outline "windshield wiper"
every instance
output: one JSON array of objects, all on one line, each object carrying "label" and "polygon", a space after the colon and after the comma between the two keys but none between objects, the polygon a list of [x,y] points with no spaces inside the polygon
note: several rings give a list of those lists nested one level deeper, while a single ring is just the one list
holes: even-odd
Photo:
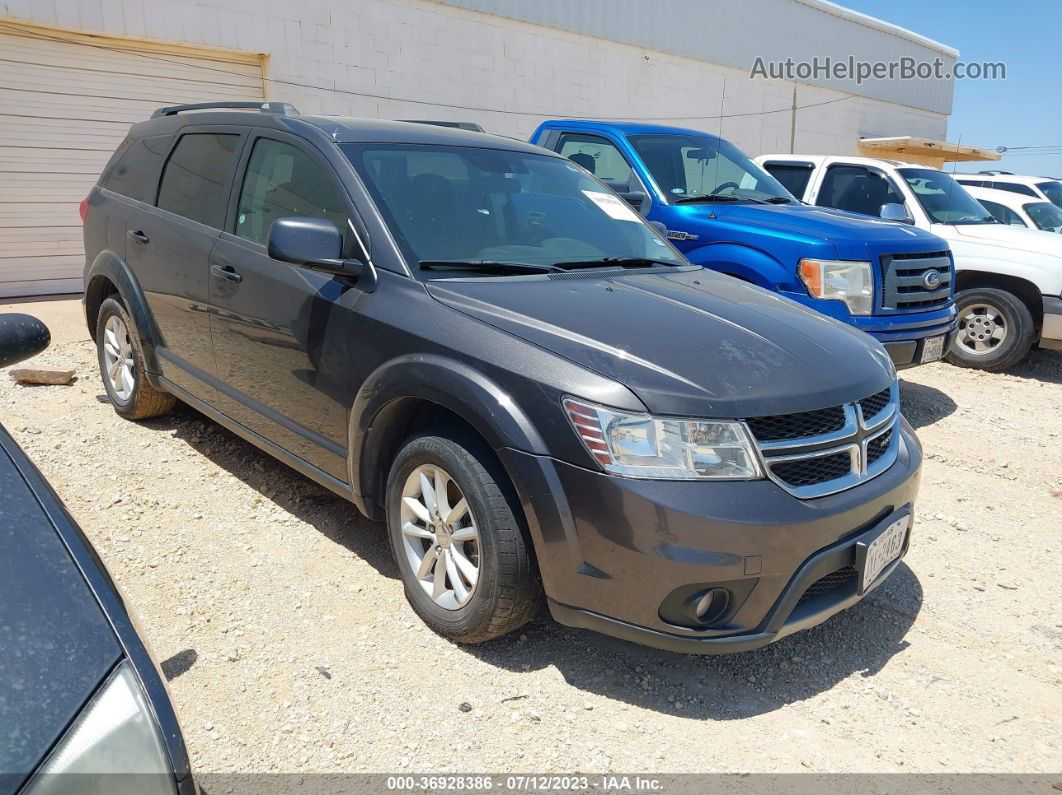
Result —
[{"label": "windshield wiper", "polygon": [[677,204],[697,203],[720,202],[738,202],[745,201],[762,204],[767,203],[765,200],[751,197],[743,197],[726,194],[706,194],[704,195],[688,196],[677,199],[672,203]]},{"label": "windshield wiper", "polygon": [[787,204],[795,202],[799,203],[798,200],[783,196],[775,196],[765,200],[767,203],[776,204]]},{"label": "windshield wiper", "polygon": [[529,263],[484,260],[456,260],[419,260],[420,269],[433,270],[470,271],[500,273],[539,273],[554,272],[563,270],[553,265]]},{"label": "windshield wiper", "polygon": [[564,270],[580,268],[613,267],[642,267],[656,265],[665,265],[674,268],[682,263],[659,259],[635,257],[604,257],[599,259],[568,261],[562,261],[555,263],[558,270]]}]

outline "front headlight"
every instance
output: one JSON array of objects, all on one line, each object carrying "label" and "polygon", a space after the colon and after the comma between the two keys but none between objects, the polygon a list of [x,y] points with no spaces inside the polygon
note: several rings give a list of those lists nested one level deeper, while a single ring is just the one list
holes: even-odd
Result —
[{"label": "front headlight", "polygon": [[563,401],[565,409],[576,431],[592,456],[607,472],[631,477],[679,480],[693,479],[714,480],[761,479],[762,473],[750,439],[741,423],[734,421],[713,421],[693,419],[654,418],[648,415],[623,412],[568,398]]},{"label": "front headlight", "polygon": [[856,261],[834,261],[814,259],[802,259],[799,264],[798,273],[808,292],[812,297],[825,300],[836,300],[843,301],[852,315],[871,315],[873,307],[873,280],[871,263]]},{"label": "front headlight", "polygon": [[58,795],[71,792],[114,795],[174,795],[176,788],[173,772],[154,719],[128,662],[123,662],[92,698],[23,790],[24,795]]}]

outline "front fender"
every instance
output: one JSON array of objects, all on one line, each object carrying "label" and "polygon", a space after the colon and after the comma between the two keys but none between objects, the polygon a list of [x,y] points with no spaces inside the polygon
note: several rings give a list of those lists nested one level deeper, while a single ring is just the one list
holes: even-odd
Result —
[{"label": "front fender", "polygon": [[763,250],[732,242],[708,243],[685,254],[692,263],[720,272],[740,277],[749,282],[773,291],[786,290],[792,291],[795,287],[795,274],[772,256]]},{"label": "front fender", "polygon": [[112,251],[103,250],[85,272],[85,302],[86,318],[91,336],[95,339],[95,316],[90,317],[93,307],[97,307],[106,296],[103,292],[108,282],[117,290],[137,327],[147,371],[152,374],[161,373],[155,349],[163,344],[160,332],[149,309],[145,296],[129,265]]},{"label": "front fender", "polygon": [[1062,294],[1062,260],[1033,252],[1011,251],[1002,250],[998,247],[971,245],[962,242],[950,241],[954,257],[956,272],[969,271],[977,271],[1008,276],[1023,280],[1033,285],[1040,294],[1054,296]]},{"label": "front fender", "polygon": [[370,498],[379,485],[375,482],[386,463],[380,458],[394,440],[392,434],[399,432],[388,419],[389,409],[404,400],[426,401],[451,411],[477,430],[493,449],[510,448],[538,455],[547,455],[545,441],[511,395],[480,371],[461,361],[433,354],[410,354],[392,360],[377,368],[364,382],[353,402],[350,421],[348,465],[351,486],[359,497]]}]

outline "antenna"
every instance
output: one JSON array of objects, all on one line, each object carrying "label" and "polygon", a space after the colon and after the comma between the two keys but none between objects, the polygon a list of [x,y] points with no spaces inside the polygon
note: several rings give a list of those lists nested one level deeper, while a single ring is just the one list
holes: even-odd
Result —
[{"label": "antenna", "polygon": [[720,100],[720,107],[718,123],[715,162],[715,166],[713,180],[711,213],[710,217],[717,218],[715,192],[718,187],[719,167],[721,156],[721,148],[720,144],[722,139],[723,113],[725,102],[726,79],[724,76]]},{"label": "antenna", "polygon": [[[958,183],[952,178],[951,183],[948,187],[947,196],[947,205],[950,206],[954,194],[954,190]],[[957,137],[955,148],[956,157],[958,157],[961,144],[962,137],[961,132]],[[953,162],[951,174],[953,175],[957,166],[957,160],[953,160]]]}]

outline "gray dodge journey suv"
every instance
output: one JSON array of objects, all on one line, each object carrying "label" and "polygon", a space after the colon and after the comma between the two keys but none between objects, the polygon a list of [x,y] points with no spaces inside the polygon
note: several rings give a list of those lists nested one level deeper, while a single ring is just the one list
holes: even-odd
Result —
[{"label": "gray dodge journey suv", "polygon": [[285,104],[227,103],[163,108],[131,129],[82,206],[87,258],[85,308],[109,399],[118,413],[133,420],[162,414],[180,399],[351,502],[367,517],[386,522],[409,602],[431,629],[462,643],[477,643],[513,630],[535,616],[544,597],[555,620],[676,651],[711,653],[752,649],[819,622],[857,601],[892,573],[907,548],[922,455],[914,433],[899,413],[896,375],[884,349],[869,337],[767,291],[687,263],[658,231],[592,176],[558,155],[514,140],[424,124],[302,116]]}]

